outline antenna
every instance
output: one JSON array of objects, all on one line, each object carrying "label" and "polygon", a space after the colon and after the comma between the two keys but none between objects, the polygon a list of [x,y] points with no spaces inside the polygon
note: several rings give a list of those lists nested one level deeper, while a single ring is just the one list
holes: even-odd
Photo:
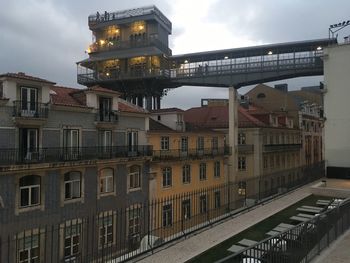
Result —
[{"label": "antenna", "polygon": [[[350,20],[346,20],[348,21],[338,22],[340,23],[331,24],[329,27],[329,38],[334,38],[334,34],[337,32],[350,25]],[[336,36],[337,39],[338,35],[338,33]]]}]

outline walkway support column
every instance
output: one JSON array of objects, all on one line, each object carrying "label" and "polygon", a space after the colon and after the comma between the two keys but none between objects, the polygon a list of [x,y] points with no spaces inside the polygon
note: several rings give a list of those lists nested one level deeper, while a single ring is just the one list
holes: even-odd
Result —
[{"label": "walkway support column", "polygon": [[238,113],[237,115],[238,108],[237,95],[237,91],[233,86],[229,88],[229,130],[228,137],[229,145],[232,149],[232,153],[229,158],[228,165],[228,182],[230,183],[229,192],[229,202],[232,203],[234,202],[237,195],[237,187],[232,183],[236,183],[237,165],[237,149],[238,127]]}]

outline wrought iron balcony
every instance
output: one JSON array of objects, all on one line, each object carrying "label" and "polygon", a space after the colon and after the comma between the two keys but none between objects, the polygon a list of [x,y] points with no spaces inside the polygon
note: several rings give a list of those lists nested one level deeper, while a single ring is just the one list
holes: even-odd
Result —
[{"label": "wrought iron balcony", "polygon": [[230,155],[231,153],[231,148],[227,146],[228,147],[215,148],[195,149],[181,150],[183,149],[161,150],[157,150],[153,151],[153,160],[157,161],[158,160],[184,159],[188,159],[192,158],[194,159],[218,156]]},{"label": "wrought iron balcony", "polygon": [[267,144],[263,146],[263,151],[266,152],[271,152],[288,151],[298,151],[301,149],[302,145],[300,144]]},{"label": "wrought iron balcony", "polygon": [[114,124],[118,122],[119,118],[117,112],[115,111],[110,111],[106,112],[100,111],[96,113],[96,120],[97,122],[101,122],[114,123]]},{"label": "wrought iron balcony", "polygon": [[254,152],[254,145],[250,144],[239,144],[238,147],[238,153],[250,153]]},{"label": "wrought iron balcony", "polygon": [[14,101],[13,114],[14,117],[35,118],[48,118],[48,110],[49,108],[47,103],[34,102],[22,101]]},{"label": "wrought iron balcony", "polygon": [[115,146],[105,147],[101,146],[91,147],[69,147],[47,148],[41,148],[28,150],[18,149],[0,149],[0,165],[15,165],[20,164],[43,163],[56,162],[79,161],[99,159],[105,159],[122,158],[133,157],[152,156],[152,146],[146,145],[138,145],[134,146]]}]

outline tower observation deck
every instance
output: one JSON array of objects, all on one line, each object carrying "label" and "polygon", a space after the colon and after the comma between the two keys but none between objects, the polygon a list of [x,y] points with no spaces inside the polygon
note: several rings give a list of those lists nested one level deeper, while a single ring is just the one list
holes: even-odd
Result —
[{"label": "tower observation deck", "polygon": [[172,23],[154,6],[140,8],[109,13],[107,12],[90,15],[88,19],[89,27],[92,32],[93,40],[87,51],[89,58],[77,62],[77,75],[78,83],[87,86],[97,85],[122,92],[125,99],[150,110],[160,108],[160,100],[167,90],[185,85],[197,86],[230,87],[240,88],[241,86],[296,77],[307,76],[323,75],[323,47],[337,43],[336,39],[322,39],[238,48],[178,55],[173,55],[168,43],[168,39],[172,29]]}]

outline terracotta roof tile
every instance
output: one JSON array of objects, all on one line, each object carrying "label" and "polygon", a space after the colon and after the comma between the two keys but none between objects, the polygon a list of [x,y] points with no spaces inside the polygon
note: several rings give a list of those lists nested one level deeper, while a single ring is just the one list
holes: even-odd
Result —
[{"label": "terracotta roof tile", "polygon": [[136,105],[130,103],[120,98],[119,97],[118,106],[118,110],[122,112],[139,113],[148,113],[148,111]]},{"label": "terracotta roof tile", "polygon": [[[59,86],[54,86],[50,88],[52,91],[50,95],[52,104],[57,105],[68,106],[83,107],[87,107],[86,104],[86,99],[82,98],[79,96],[75,96],[75,95],[79,90],[79,92],[84,91],[75,88],[71,88]],[[83,97],[86,94],[82,94]]]},{"label": "terracotta roof tile", "polygon": [[22,72],[17,72],[19,73],[8,73],[0,74],[0,78],[4,77],[9,78],[14,78],[28,80],[34,81],[41,82],[53,85],[57,83],[52,82],[48,80],[32,76],[26,74]]},{"label": "terracotta roof tile", "polygon": [[176,112],[184,112],[184,110],[174,107],[170,108],[166,108],[154,110],[151,111],[151,113],[161,113]]}]

